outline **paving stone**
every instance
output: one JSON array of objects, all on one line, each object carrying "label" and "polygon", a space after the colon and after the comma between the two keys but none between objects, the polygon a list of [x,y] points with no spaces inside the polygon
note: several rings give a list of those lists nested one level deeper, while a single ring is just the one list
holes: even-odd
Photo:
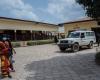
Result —
[{"label": "paving stone", "polygon": [[[16,71],[15,73],[11,73],[11,74],[13,77],[13,79],[11,80],[100,80],[100,67],[96,65],[94,61],[95,57],[96,48],[92,49],[88,49],[80,51],[76,53],[71,53],[66,51],[64,52],[60,52],[58,47],[56,45],[52,44],[48,44],[46,45],[41,45],[37,46],[25,47],[15,48],[15,49],[17,53],[14,58],[15,58],[15,64],[14,64]],[[9,80],[7,79],[9,78],[5,79],[3,80]]]}]

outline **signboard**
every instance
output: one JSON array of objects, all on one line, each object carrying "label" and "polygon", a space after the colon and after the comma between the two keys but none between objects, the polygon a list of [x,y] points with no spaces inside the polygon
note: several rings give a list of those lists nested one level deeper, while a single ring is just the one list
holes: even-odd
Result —
[{"label": "signboard", "polygon": [[58,30],[59,32],[60,33],[64,33],[64,26],[60,26]]}]

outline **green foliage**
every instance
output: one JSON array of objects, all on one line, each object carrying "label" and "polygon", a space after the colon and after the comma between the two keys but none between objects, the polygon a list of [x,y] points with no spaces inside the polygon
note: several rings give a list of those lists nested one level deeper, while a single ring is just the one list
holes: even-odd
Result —
[{"label": "green foliage", "polygon": [[83,6],[86,11],[87,16],[91,17],[97,20],[97,21],[100,20],[100,0],[76,0],[76,2]]},{"label": "green foliage", "polygon": [[97,54],[95,56],[96,59],[99,60],[100,60],[100,52],[97,52]]},{"label": "green foliage", "polygon": [[[35,41],[27,41],[27,46],[31,46],[38,45],[48,44],[53,43],[53,40],[39,40]],[[21,43],[23,42],[12,42],[12,46],[15,47],[21,47]]]},{"label": "green foliage", "polygon": [[27,45],[30,46],[36,45],[35,44],[35,42],[27,42]]},{"label": "green foliage", "polygon": [[44,40],[45,41],[40,40],[42,41],[37,41],[38,46],[39,45],[46,44],[53,43],[53,41],[47,40],[48,41]]},{"label": "green foliage", "polygon": [[16,42],[11,44],[13,45],[11,46],[16,47],[20,47],[21,46],[20,43]]},{"label": "green foliage", "polygon": [[27,45],[30,46],[37,45],[48,44],[53,43],[53,40],[39,40],[37,41],[33,41],[27,42]]}]

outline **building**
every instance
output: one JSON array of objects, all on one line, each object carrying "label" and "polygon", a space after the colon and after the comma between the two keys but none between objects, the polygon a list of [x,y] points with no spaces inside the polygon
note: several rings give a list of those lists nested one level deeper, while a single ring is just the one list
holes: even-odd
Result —
[{"label": "building", "polygon": [[63,38],[68,35],[69,32],[74,30],[76,29],[80,29],[93,30],[96,34],[97,37],[98,33],[100,34],[100,27],[95,20],[88,18],[87,20],[86,18],[81,20],[74,21],[62,23],[58,25],[46,23],[33,21],[26,20],[16,19],[4,17],[0,17],[0,34],[4,36],[11,37],[9,38],[13,41],[20,41],[35,40],[39,40],[52,39],[55,34],[56,36],[57,34],[58,38]]},{"label": "building", "polygon": [[65,37],[67,35],[68,35],[69,32],[75,30],[82,29],[87,30],[91,30],[95,31],[96,35],[99,33],[100,33],[100,25],[98,25],[98,24],[95,20],[88,18],[90,19],[84,19],[75,21],[67,22],[59,24],[60,27],[64,28]]},{"label": "building", "polygon": [[64,38],[65,36],[65,34],[64,25],[60,25],[58,29],[59,34],[58,35],[59,40],[60,38]]},{"label": "building", "polygon": [[58,32],[58,26],[54,24],[45,23],[41,22],[32,21],[17,19],[2,17],[0,17],[0,34],[2,35],[3,33],[3,36],[9,36],[10,37],[12,41],[16,41],[17,39],[17,41],[32,40],[36,40],[51,39],[54,35],[54,34]]}]

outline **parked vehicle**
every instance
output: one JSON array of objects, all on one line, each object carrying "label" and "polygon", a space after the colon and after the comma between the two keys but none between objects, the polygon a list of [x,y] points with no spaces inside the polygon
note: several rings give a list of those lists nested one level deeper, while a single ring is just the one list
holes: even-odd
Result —
[{"label": "parked vehicle", "polygon": [[93,48],[93,45],[96,41],[95,33],[92,31],[81,30],[77,30],[77,31],[70,32],[67,37],[67,38],[59,40],[58,44],[59,48],[61,51],[65,51],[67,48],[71,48],[72,50],[72,51],[76,52],[79,51],[80,47],[84,46],[88,46],[89,48]]}]

